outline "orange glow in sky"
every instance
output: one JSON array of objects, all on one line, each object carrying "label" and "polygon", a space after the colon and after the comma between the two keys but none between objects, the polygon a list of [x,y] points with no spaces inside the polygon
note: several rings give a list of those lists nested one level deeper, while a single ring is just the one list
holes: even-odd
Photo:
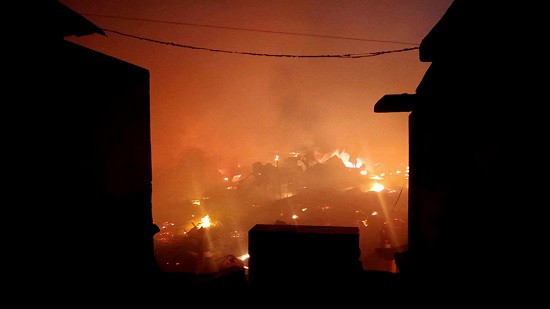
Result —
[{"label": "orange glow in sky", "polygon": [[[342,58],[274,57],[265,55],[334,55],[371,53],[416,47],[446,11],[453,0],[386,1],[366,0],[334,1],[210,1],[166,0],[162,1],[60,0],[67,6],[106,31],[107,36],[68,37],[67,40],[147,69],[150,73],[151,135],[153,174],[153,215],[158,222],[168,215],[167,209],[184,200],[200,198],[200,194],[207,186],[203,180],[218,176],[218,169],[249,168],[254,162],[271,163],[276,155],[312,150],[327,153],[345,150],[347,161],[369,167],[380,161],[387,165],[408,164],[408,113],[374,114],[374,105],[384,94],[414,92],[430,63],[420,63],[417,50],[354,59]],[[150,40],[178,45],[161,44]]]}]

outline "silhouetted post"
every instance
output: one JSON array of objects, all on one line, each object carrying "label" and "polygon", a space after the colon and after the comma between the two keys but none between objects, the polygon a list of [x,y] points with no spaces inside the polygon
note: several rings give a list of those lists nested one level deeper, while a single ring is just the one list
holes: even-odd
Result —
[{"label": "silhouetted post", "polygon": [[197,239],[198,243],[197,248],[197,257],[196,274],[200,274],[203,273],[204,269],[205,259],[206,243],[205,238],[205,228],[202,228],[202,227],[197,229]]},{"label": "silhouetted post", "polygon": [[279,157],[277,154],[275,158],[276,166],[276,173],[277,189],[278,199],[282,199],[281,184],[280,178],[279,161]]}]

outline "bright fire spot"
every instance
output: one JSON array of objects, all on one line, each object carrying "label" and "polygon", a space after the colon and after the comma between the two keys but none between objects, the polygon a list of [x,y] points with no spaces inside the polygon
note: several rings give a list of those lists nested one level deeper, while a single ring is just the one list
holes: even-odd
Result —
[{"label": "bright fire spot", "polygon": [[372,175],[374,176],[370,176],[370,179],[377,180],[382,180],[383,178],[377,175]]},{"label": "bright fire spot", "polygon": [[293,215],[292,218],[292,219],[296,219],[299,217],[297,215]]},{"label": "bright fire spot", "polygon": [[348,161],[343,161],[343,163],[344,163],[346,167],[351,168],[355,168],[355,165],[352,163]]},{"label": "bright fire spot", "polygon": [[247,252],[246,254],[240,256],[239,259],[243,261],[247,260],[250,256]]},{"label": "bright fire spot", "polygon": [[364,176],[367,175],[367,171],[366,170],[362,170],[361,169],[360,174]]},{"label": "bright fire spot", "polygon": [[174,226],[176,224],[169,222],[165,222],[164,224],[163,222],[162,229],[164,229],[170,226]]},{"label": "bright fire spot", "polygon": [[206,217],[201,218],[201,223],[199,223],[198,227],[201,228],[207,228],[211,226],[211,223],[209,215],[204,216]]},{"label": "bright fire spot", "polygon": [[378,213],[375,211],[374,211],[370,214],[373,216],[377,215]]},{"label": "bright fire spot", "polygon": [[242,175],[235,175],[234,177],[233,175],[232,182],[238,182],[240,179]]},{"label": "bright fire spot", "polygon": [[351,162],[350,159],[351,158],[350,154],[344,151],[340,152],[341,153],[336,152],[335,155],[336,155],[340,158],[346,167],[351,168],[360,168],[363,164],[362,160],[358,158],[355,163]]},{"label": "bright fire spot", "polygon": [[349,168],[359,168],[363,165],[364,161],[358,158],[354,162],[350,161],[351,155],[345,151],[343,151],[335,150],[334,152],[325,154],[317,154],[318,157],[317,160],[322,163],[334,156],[336,156],[341,159],[345,166]]},{"label": "bright fire spot", "polygon": [[376,183],[371,187],[370,191],[378,192],[382,192],[380,191],[384,190],[384,186],[382,184]]},{"label": "bright fire spot", "polygon": [[304,212],[308,209],[306,208],[304,208],[300,211]]}]

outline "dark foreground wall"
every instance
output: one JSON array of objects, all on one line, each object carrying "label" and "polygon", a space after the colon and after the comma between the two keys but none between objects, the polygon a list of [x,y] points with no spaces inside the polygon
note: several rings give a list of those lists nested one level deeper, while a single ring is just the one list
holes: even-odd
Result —
[{"label": "dark foreground wall", "polygon": [[[409,112],[409,172],[408,251],[395,259],[400,272],[410,283],[410,287],[418,288],[424,293],[443,292],[462,297],[473,293],[487,297],[487,287],[492,287],[496,298],[514,295],[517,286],[520,290],[534,269],[532,265],[538,254],[527,252],[539,242],[540,229],[544,224],[535,223],[537,205],[544,204],[535,175],[543,163],[544,132],[538,128],[545,113],[537,110],[541,87],[539,79],[534,73],[543,61],[530,50],[530,37],[544,29],[532,22],[519,22],[518,16],[535,22],[536,8],[513,3],[455,0],[444,15],[423,40],[419,49],[419,61],[431,63],[414,94],[396,94],[384,96],[375,107],[376,112]],[[508,56],[505,64],[498,56],[503,53],[502,44],[511,32],[518,33],[515,42],[506,52]],[[518,189],[517,184],[528,182],[526,189]],[[464,288],[456,288],[455,282],[465,282]]]},{"label": "dark foreground wall", "polygon": [[30,233],[12,257],[27,271],[32,273],[63,274],[79,277],[94,275],[131,273],[135,275],[145,274],[156,271],[153,244],[153,228],[151,203],[152,177],[151,164],[149,74],[148,70],[65,41],[24,45],[25,57],[20,57],[19,70],[9,77],[13,87],[8,90],[13,99],[6,108],[8,117],[13,121],[8,136],[8,145],[11,207],[17,209],[16,214],[8,220],[24,223],[21,228]]}]

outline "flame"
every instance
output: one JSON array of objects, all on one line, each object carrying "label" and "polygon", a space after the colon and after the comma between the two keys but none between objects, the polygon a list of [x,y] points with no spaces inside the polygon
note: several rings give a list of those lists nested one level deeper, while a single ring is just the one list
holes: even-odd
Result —
[{"label": "flame", "polygon": [[236,183],[236,182],[240,181],[240,180],[242,176],[243,175],[238,174],[240,175],[234,175],[232,179],[232,182]]},{"label": "flame", "polygon": [[364,162],[361,158],[356,158],[355,162],[350,161],[351,155],[345,151],[343,151],[335,150],[335,151],[328,155],[329,156],[325,155],[324,158],[329,157],[336,156],[341,159],[345,166],[349,168],[359,168],[363,166]]},{"label": "flame", "polygon": [[344,164],[346,167],[351,168],[359,168],[364,165],[365,160],[358,158],[354,162],[350,161],[351,155],[345,151],[341,151],[337,149],[330,153],[324,153],[316,152],[315,155],[317,161],[321,163],[323,163],[334,156],[338,157]]},{"label": "flame", "polygon": [[371,191],[378,192],[382,192],[380,191],[384,190],[384,185],[383,185],[379,183],[374,183],[370,190]]},{"label": "flame", "polygon": [[201,219],[201,223],[199,223],[198,227],[201,228],[207,228],[211,226],[211,221],[209,215],[207,215],[202,218]]}]

